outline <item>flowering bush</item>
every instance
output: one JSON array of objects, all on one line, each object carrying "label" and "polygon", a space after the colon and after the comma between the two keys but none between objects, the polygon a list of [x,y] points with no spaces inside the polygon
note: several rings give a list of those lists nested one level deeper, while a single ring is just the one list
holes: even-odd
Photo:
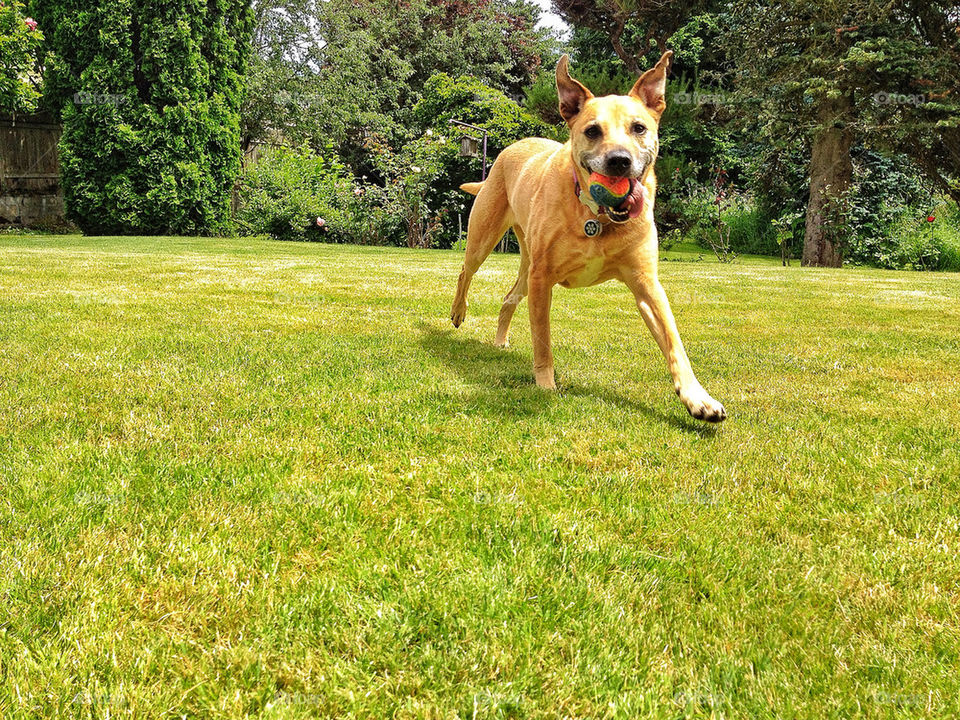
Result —
[{"label": "flowering bush", "polygon": [[452,148],[446,137],[429,130],[420,137],[412,139],[396,152],[380,137],[375,135],[367,139],[366,147],[384,184],[382,188],[377,187],[366,199],[365,204],[372,215],[380,211],[397,218],[401,236],[393,238],[392,244],[402,244],[412,248],[434,247],[442,228],[442,219],[446,211],[437,200],[436,188],[444,174],[445,166],[450,159]]},{"label": "flowering bush", "polygon": [[882,234],[861,234],[851,248],[851,261],[855,264],[867,264],[894,269],[921,270],[960,270],[960,213],[953,209],[952,216],[948,205],[943,205],[937,211],[931,212],[906,214],[886,228]]},{"label": "flowering bush", "polygon": [[37,53],[43,38],[36,21],[23,15],[24,5],[16,0],[4,0],[0,5],[0,111],[17,112],[29,112],[35,109],[39,94],[37,87],[39,78],[35,71]]},{"label": "flowering bush", "polygon": [[352,182],[349,174],[339,162],[317,154],[307,148],[296,150],[285,148],[272,148],[242,173],[238,191],[239,207],[236,218],[238,229],[243,234],[267,234],[279,239],[292,240],[313,240],[333,242],[357,242],[350,208],[352,201]]}]

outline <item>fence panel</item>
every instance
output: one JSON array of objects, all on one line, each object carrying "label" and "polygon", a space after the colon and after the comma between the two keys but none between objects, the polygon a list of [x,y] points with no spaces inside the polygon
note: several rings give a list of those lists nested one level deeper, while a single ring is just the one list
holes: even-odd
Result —
[{"label": "fence panel", "polygon": [[59,180],[59,170],[57,146],[62,129],[51,117],[43,115],[17,116],[0,116],[0,223],[31,225],[40,222],[54,222],[64,218],[63,198]]}]

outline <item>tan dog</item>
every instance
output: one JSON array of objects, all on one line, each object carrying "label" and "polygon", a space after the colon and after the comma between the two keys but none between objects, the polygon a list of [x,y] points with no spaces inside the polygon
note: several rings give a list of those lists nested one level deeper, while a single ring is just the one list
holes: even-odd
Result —
[{"label": "tan dog", "polygon": [[[666,74],[673,53],[667,51],[655,66],[642,75],[627,96],[594,97],[586,87],[569,76],[567,55],[560,59],[555,72],[561,112],[570,129],[570,140],[564,145],[542,138],[526,138],[501,151],[485,182],[463,184],[462,189],[477,196],[469,220],[465,259],[451,313],[452,324],[459,326],[466,316],[468,288],[474,274],[508,229],[512,227],[520,244],[519,277],[502,304],[495,344],[506,347],[510,322],[519,301],[528,296],[536,384],[543,388],[555,389],[554,366],[550,336],[550,310],[553,286],[584,287],[619,278],[633,292],[640,312],[665,357],[679,397],[694,418],[718,423],[726,418],[725,408],[705,391],[693,373],[658,275],[658,237],[652,213],[656,186],[654,166],[658,151],[658,123],[664,110]],[[599,207],[583,190],[589,187],[590,173],[629,180],[630,196],[616,208]]]}]

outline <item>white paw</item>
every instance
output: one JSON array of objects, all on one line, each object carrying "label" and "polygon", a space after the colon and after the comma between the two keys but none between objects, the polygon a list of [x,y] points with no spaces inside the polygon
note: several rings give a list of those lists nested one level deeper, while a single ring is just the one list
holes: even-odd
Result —
[{"label": "white paw", "polygon": [[715,400],[700,386],[689,390],[682,389],[678,391],[681,400],[688,410],[691,416],[699,420],[714,423],[719,423],[726,419],[726,411],[722,404]]}]

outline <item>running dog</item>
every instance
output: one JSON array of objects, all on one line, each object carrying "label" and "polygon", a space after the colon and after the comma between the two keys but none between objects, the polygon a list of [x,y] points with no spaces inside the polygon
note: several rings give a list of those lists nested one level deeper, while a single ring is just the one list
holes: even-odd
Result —
[{"label": "running dog", "polygon": [[536,385],[556,389],[550,334],[550,311],[553,287],[557,284],[569,288],[590,286],[616,278],[633,292],[639,311],[665,357],[678,396],[694,419],[720,423],[726,416],[725,408],[705,391],[693,373],[666,296],[658,277],[658,239],[653,210],[656,187],[654,167],[659,147],[657,126],[666,107],[664,87],[673,52],[666,52],[652,69],[644,72],[627,95],[597,97],[569,74],[569,58],[564,54],[555,69],[560,113],[569,126],[570,139],[564,144],[541,138],[526,138],[502,150],[484,182],[462,184],[461,189],[476,196],[469,220],[465,258],[450,316],[455,328],[465,320],[470,280],[507,230],[512,227],[520,246],[519,278],[502,302],[495,345],[507,346],[510,321],[520,300],[528,298]]}]

